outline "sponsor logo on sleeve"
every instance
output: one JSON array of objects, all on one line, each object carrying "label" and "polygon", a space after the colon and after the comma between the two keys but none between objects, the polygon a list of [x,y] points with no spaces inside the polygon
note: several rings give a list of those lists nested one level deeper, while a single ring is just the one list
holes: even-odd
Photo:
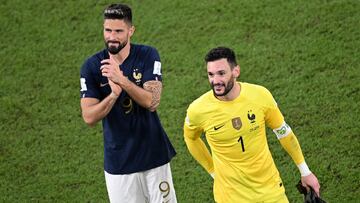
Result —
[{"label": "sponsor logo on sleeve", "polygon": [[161,62],[159,61],[155,61],[154,63],[153,74],[160,75],[161,75]]},{"label": "sponsor logo on sleeve", "polygon": [[80,78],[80,82],[81,90],[79,91],[87,91],[86,80],[85,78]]}]

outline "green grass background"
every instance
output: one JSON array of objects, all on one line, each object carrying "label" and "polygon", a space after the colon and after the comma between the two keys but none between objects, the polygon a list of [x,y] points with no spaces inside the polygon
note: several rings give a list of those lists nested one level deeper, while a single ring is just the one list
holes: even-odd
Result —
[{"label": "green grass background", "polygon": [[[132,42],[157,46],[162,59],[164,91],[158,112],[169,136],[178,153],[171,163],[178,203],[202,203],[213,202],[211,178],[188,153],[182,137],[182,126],[187,106],[196,98],[209,89],[203,57],[209,49],[220,45],[229,46],[235,50],[241,67],[241,75],[239,80],[263,85],[271,90],[286,118],[298,137],[308,164],[320,180],[323,199],[331,203],[344,202],[360,202],[360,155],[359,151],[360,81],[360,0],[337,0],[291,1],[269,0],[261,1],[241,0],[237,1],[223,0],[217,1],[161,0],[149,1],[125,1],[133,7],[136,30]],[[103,48],[102,27],[102,10],[110,1],[100,0],[96,1],[82,0],[51,1],[41,0],[24,1],[16,0],[1,0],[0,9],[0,202],[108,202],[103,173],[103,149],[101,124],[91,129],[82,122],[79,103],[79,71],[84,59]],[[269,131],[268,136],[272,153],[283,179],[290,202],[302,202],[302,197],[294,188],[300,176],[296,166],[280,146],[273,133]]]}]

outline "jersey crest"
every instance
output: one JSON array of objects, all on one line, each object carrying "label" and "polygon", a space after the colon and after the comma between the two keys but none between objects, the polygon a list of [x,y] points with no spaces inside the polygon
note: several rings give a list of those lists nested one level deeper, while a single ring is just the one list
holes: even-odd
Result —
[{"label": "jersey crest", "polygon": [[241,129],[242,125],[242,123],[240,117],[235,117],[237,118],[233,118],[232,121],[232,125],[234,129],[239,130]]},{"label": "jersey crest", "polygon": [[138,68],[134,68],[133,71],[133,77],[135,80],[135,82],[138,86],[141,82],[142,74],[139,72],[137,71],[139,71]]},{"label": "jersey crest", "polygon": [[255,123],[255,118],[256,118],[255,114],[252,113],[252,110],[248,111],[248,112],[247,116],[251,124],[252,122],[252,124]]}]

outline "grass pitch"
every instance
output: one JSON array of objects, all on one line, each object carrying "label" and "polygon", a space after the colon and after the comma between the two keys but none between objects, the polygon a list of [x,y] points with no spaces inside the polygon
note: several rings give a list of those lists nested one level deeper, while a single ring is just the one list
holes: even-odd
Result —
[{"label": "grass pitch", "polygon": [[[323,198],[329,202],[358,202],[360,198],[359,154],[360,48],[360,2],[355,0],[275,1],[201,1],[159,0],[155,1],[124,1],[132,6],[136,31],[132,41],[157,47],[161,55],[163,67],[164,87],[159,113],[163,124],[178,153],[171,163],[178,203],[213,202],[211,178],[188,153],[182,137],[182,127],[186,109],[190,102],[209,89],[203,57],[209,49],[219,45],[228,46],[235,50],[241,67],[240,80],[265,86],[272,92],[285,116],[300,141],[307,163],[320,180]],[[102,10],[110,1],[47,1],[43,0],[25,1],[1,1],[0,77],[0,202],[108,202],[107,198],[102,163],[103,150],[101,124],[89,129],[82,120],[79,103],[79,69],[85,58],[103,48],[102,29]],[[273,133],[269,131],[268,136],[272,153],[281,174],[290,202],[302,202],[302,197],[294,188],[300,176],[296,166],[280,146]]]}]

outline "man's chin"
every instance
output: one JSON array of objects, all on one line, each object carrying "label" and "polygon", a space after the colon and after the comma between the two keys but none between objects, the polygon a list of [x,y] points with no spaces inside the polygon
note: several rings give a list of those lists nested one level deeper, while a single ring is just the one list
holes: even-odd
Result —
[{"label": "man's chin", "polygon": [[214,89],[213,88],[213,92],[215,96],[224,96],[224,91],[220,91],[222,90],[218,91]]},{"label": "man's chin", "polygon": [[108,52],[114,55],[120,52],[121,49],[119,49],[116,47],[111,47],[107,48]]}]

